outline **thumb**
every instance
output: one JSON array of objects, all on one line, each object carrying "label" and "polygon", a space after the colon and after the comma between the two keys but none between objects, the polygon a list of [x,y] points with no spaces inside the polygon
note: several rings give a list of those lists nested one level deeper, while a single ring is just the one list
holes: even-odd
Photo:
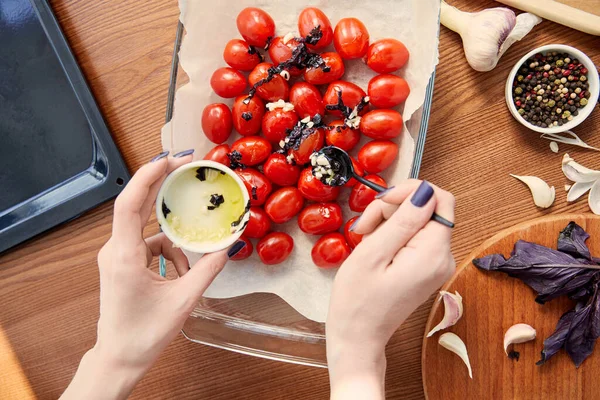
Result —
[{"label": "thumb", "polygon": [[217,252],[204,255],[199,261],[194,264],[188,272],[176,281],[180,287],[181,292],[183,296],[194,304],[199,301],[205,291],[224,267],[229,258],[227,254],[227,249]]}]

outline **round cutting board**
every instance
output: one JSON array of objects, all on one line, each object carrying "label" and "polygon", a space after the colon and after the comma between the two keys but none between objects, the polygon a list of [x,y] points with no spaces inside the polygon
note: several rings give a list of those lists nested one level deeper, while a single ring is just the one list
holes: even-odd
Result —
[{"label": "round cutting board", "polygon": [[[451,293],[458,291],[463,298],[464,313],[461,319],[453,327],[424,338],[422,353],[422,371],[425,396],[428,400],[477,399],[534,399],[553,400],[600,399],[600,343],[578,370],[563,349],[543,365],[538,367],[544,339],[552,334],[561,315],[573,306],[574,302],[565,297],[553,300],[544,305],[536,304],[534,291],[519,280],[500,272],[481,271],[472,264],[472,260],[493,253],[509,255],[515,242],[520,239],[556,248],[558,234],[570,221],[574,221],[584,228],[591,236],[587,243],[593,255],[600,256],[600,216],[578,214],[544,217],[509,228],[485,242],[468,256],[455,275],[443,288]],[[515,323],[526,323],[537,329],[537,338],[533,341],[515,345],[514,349],[520,353],[519,361],[509,359],[503,351],[503,337],[506,330]],[[465,342],[473,371],[473,380],[469,378],[466,366],[458,356],[438,344],[439,336],[445,332],[454,332]],[[431,311],[426,328],[425,335],[442,319],[444,311],[443,302],[436,302]]]}]

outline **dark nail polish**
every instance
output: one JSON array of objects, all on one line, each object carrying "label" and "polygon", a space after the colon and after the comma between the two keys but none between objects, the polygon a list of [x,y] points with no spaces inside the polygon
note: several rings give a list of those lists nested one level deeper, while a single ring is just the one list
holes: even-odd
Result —
[{"label": "dark nail polish", "polygon": [[169,151],[164,151],[152,159],[151,162],[155,162],[160,160],[166,157],[169,153]]},{"label": "dark nail polish", "polygon": [[231,258],[233,257],[241,251],[246,245],[245,241],[239,240],[237,242],[233,244],[231,248],[229,249],[227,253],[229,258]]},{"label": "dark nail polish", "polygon": [[349,229],[350,232],[352,232],[355,228],[360,220],[360,217],[358,217],[352,224]]},{"label": "dark nail polish", "polygon": [[379,193],[374,197],[377,199],[379,199],[383,197],[389,193],[389,192],[395,188],[395,186],[392,186],[383,191]]},{"label": "dark nail polish", "polygon": [[193,154],[195,150],[193,149],[187,149],[189,150],[182,151],[177,153],[172,156],[175,158],[181,158],[186,156],[191,155]]},{"label": "dark nail polish", "polygon": [[423,181],[414,194],[411,199],[412,204],[417,207],[423,207],[432,197],[434,192],[432,187],[427,181]]}]

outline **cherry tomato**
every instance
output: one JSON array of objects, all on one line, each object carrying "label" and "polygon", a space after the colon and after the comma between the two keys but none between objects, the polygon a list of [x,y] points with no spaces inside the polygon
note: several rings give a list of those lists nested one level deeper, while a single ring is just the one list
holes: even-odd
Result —
[{"label": "cherry tomato", "polygon": [[365,169],[371,173],[378,173],[384,170],[394,163],[398,154],[398,145],[392,141],[386,140],[375,140],[370,142],[369,142],[362,147],[358,154],[358,159],[360,163]]},{"label": "cherry tomato", "polygon": [[261,62],[261,56],[256,49],[245,41],[240,39],[232,39],[227,44],[223,53],[223,57],[226,63],[231,67],[237,70],[244,71],[250,71]]},{"label": "cherry tomato", "polygon": [[261,9],[252,7],[248,7],[241,11],[237,17],[236,21],[238,30],[242,36],[250,45],[257,46],[264,48],[269,38],[275,37],[275,24],[271,16],[266,12]]},{"label": "cherry tomato", "polygon": [[[271,59],[274,65],[278,65],[288,60],[292,57],[292,53],[295,48],[299,45],[299,42],[294,39],[290,39],[287,43],[284,43],[282,37],[275,37],[271,42],[269,46],[268,52]],[[296,67],[289,68],[289,73],[293,76],[297,76],[302,74],[302,70]]]},{"label": "cherry tomato", "polygon": [[368,86],[368,94],[370,99],[370,103],[376,107],[381,108],[392,108],[404,102],[410,93],[410,89],[407,82],[402,78],[395,75],[387,74],[377,75],[370,80]]},{"label": "cherry tomato", "polygon": [[272,184],[263,174],[252,168],[246,168],[244,169],[238,169],[235,171],[242,180],[243,181],[250,196],[251,206],[259,206],[263,204],[272,190]]},{"label": "cherry tomato", "polygon": [[260,207],[252,206],[250,209],[250,214],[249,221],[244,231],[244,235],[251,238],[262,238],[270,231],[271,227],[271,221],[266,212]]},{"label": "cherry tomato", "polygon": [[230,160],[227,154],[231,152],[229,144],[222,144],[215,147],[211,150],[204,156],[204,160],[209,160],[213,161],[218,162],[228,167],[230,166]]},{"label": "cherry tomato", "polygon": [[[327,89],[323,98],[323,103],[326,105],[338,105],[338,92],[342,92],[342,100],[345,106],[352,108],[356,107],[366,95],[363,89],[353,83],[345,81],[335,81],[330,84]],[[343,116],[339,110],[328,110],[327,112],[333,115],[340,117]],[[368,105],[363,108],[361,115],[368,110]]]},{"label": "cherry tomato", "polygon": [[325,111],[322,97],[318,89],[312,84],[304,82],[298,82],[291,87],[290,92],[289,101],[294,105],[294,109],[298,116],[302,119],[308,116],[312,118],[317,114],[323,116]]},{"label": "cherry tomato", "polygon": [[319,202],[330,202],[336,199],[340,191],[340,187],[330,186],[326,185],[313,176],[311,167],[308,167],[302,171],[298,183],[298,188],[304,197],[308,200]]},{"label": "cherry tomato", "polygon": [[409,53],[405,45],[396,39],[388,38],[379,40],[369,46],[366,56],[367,65],[376,72],[381,73],[389,73],[398,70],[406,64],[409,58]]},{"label": "cherry tomato", "polygon": [[202,129],[208,139],[217,144],[225,142],[230,136],[232,129],[232,116],[231,111],[228,106],[222,103],[214,103],[206,106],[203,111],[201,121]]},{"label": "cherry tomato", "polygon": [[229,67],[223,67],[214,71],[210,81],[210,84],[214,92],[218,95],[225,98],[232,98],[241,95],[245,90],[247,86],[246,78],[240,72]]},{"label": "cherry tomato", "polygon": [[343,223],[341,207],[336,203],[322,203],[318,204],[313,204],[308,206],[302,210],[298,218],[298,225],[303,232],[310,234],[320,235],[336,231],[341,227]]},{"label": "cherry tomato", "polygon": [[348,220],[344,226],[344,235],[347,242],[353,250],[362,240],[363,236],[364,235],[357,234],[351,231],[350,232],[350,228],[355,222],[355,221],[360,217],[356,216]]},{"label": "cherry tomato", "polygon": [[326,141],[327,145],[338,147],[346,151],[352,150],[359,142],[361,135],[357,129],[352,129],[345,125],[343,120],[337,120],[330,123],[329,127],[334,129],[328,129],[326,132]]},{"label": "cherry tomato", "polygon": [[277,144],[287,136],[287,130],[293,128],[298,122],[299,118],[295,111],[285,111],[279,107],[271,111],[267,111],[264,116],[262,122],[262,131],[266,139],[272,143]]},{"label": "cherry tomato", "polygon": [[265,106],[262,100],[256,96],[249,99],[247,104],[243,103],[249,98],[245,95],[241,95],[235,99],[232,109],[232,118],[234,127],[239,134],[243,136],[248,136],[255,135],[260,131],[263,117],[265,113]]},{"label": "cherry tomato", "polygon": [[320,150],[323,146],[325,137],[325,133],[323,129],[316,129],[314,132],[302,140],[298,150],[291,150],[291,154],[298,165],[302,165],[308,163],[313,152]]},{"label": "cherry tomato", "polygon": [[277,185],[282,186],[289,186],[297,184],[300,174],[300,169],[298,166],[289,164],[286,159],[285,155],[277,153],[272,153],[263,166],[264,173],[268,179]]},{"label": "cherry tomato", "polygon": [[273,222],[279,224],[287,222],[300,212],[304,204],[304,199],[299,190],[295,187],[285,187],[279,189],[273,193],[271,195],[267,200],[264,207],[267,214]]},{"label": "cherry tomato", "polygon": [[[286,80],[281,75],[277,74],[273,78],[272,80],[260,86],[256,90],[256,94],[263,99],[272,102],[276,101],[280,99],[287,100],[289,95],[289,86]],[[259,64],[253,69],[248,78],[251,85],[255,85],[259,81],[268,77],[268,71],[274,64],[264,62]]]},{"label": "cherry tomato", "polygon": [[325,14],[320,9],[313,7],[306,8],[300,13],[298,21],[298,29],[302,37],[306,37],[310,33],[312,29],[318,26],[322,33],[321,39],[314,45],[308,45],[309,48],[313,50],[319,50],[328,46],[333,41],[333,31],[331,23]]},{"label": "cherry tomato", "polygon": [[323,236],[316,242],[311,252],[313,262],[320,268],[339,268],[347,258],[348,258],[352,251],[342,234],[335,232],[337,233],[330,233]]},{"label": "cherry tomato", "polygon": [[[364,169],[357,160],[353,157],[351,157],[351,159],[354,171],[361,177],[365,175],[365,173]],[[353,187],[359,182],[355,180],[357,179],[352,178],[343,186],[348,187]]]},{"label": "cherry tomato", "polygon": [[336,50],[343,59],[350,59],[361,58],[366,54],[369,44],[369,34],[366,28],[362,22],[355,18],[343,18],[336,25],[334,33],[334,45]]},{"label": "cherry tomato", "polygon": [[401,134],[403,127],[403,120],[401,114],[394,110],[386,109],[380,109],[367,112],[360,121],[359,129],[364,135],[374,139],[389,139],[397,137]]},{"label": "cherry tomato", "polygon": [[290,235],[282,232],[272,232],[260,240],[257,245],[257,252],[262,262],[267,265],[273,265],[278,264],[286,260],[292,252],[294,246],[293,239]]},{"label": "cherry tomato", "polygon": [[[352,211],[359,212],[363,212],[370,203],[374,200],[377,193],[373,190],[362,184],[358,183],[358,184],[354,186],[351,192],[349,199],[349,206]],[[386,182],[380,177],[376,175],[369,175],[364,178],[384,187],[388,187],[387,186]]]},{"label": "cherry tomato", "polygon": [[263,138],[254,136],[249,137],[243,137],[234,142],[231,147],[232,151],[238,151],[242,156],[240,163],[249,166],[253,166],[261,163],[267,159],[271,153],[272,147],[270,142]]},{"label": "cherry tomato", "polygon": [[231,257],[231,260],[236,260],[234,261],[242,260],[246,259],[250,257],[253,251],[253,246],[251,242],[248,238],[242,236],[238,239],[246,243],[246,244],[235,256]]},{"label": "cherry tomato", "polygon": [[345,72],[345,67],[342,59],[338,53],[332,52],[321,53],[321,56],[329,69],[326,73],[320,66],[316,68],[312,67],[307,68],[304,72],[304,80],[310,84],[317,85],[328,84],[341,78]]}]

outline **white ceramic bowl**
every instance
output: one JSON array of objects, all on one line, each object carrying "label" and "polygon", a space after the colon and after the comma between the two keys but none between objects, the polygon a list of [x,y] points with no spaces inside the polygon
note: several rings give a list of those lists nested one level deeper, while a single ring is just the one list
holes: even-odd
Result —
[{"label": "white ceramic bowl", "polygon": [[190,243],[184,240],[171,230],[162,212],[162,203],[166,193],[167,193],[172,182],[183,173],[189,170],[201,167],[210,167],[221,171],[233,178],[240,188],[243,198],[244,204],[248,204],[250,200],[249,194],[247,189],[240,177],[232,170],[222,164],[213,161],[201,160],[186,164],[178,168],[167,176],[160,189],[156,201],[156,211],[157,219],[163,231],[173,244],[185,250],[195,253],[212,253],[227,248],[237,241],[244,232],[246,223],[250,216],[248,211],[242,220],[242,228],[222,241],[215,243]]},{"label": "white ceramic bowl", "polygon": [[[598,71],[592,60],[579,50],[571,46],[556,44],[551,44],[536,48],[525,55],[517,62],[511,71],[506,82],[505,91],[505,98],[509,110],[515,119],[523,125],[530,129],[540,133],[558,133],[567,131],[572,129],[584,121],[593,111],[598,100],[600,87],[599,76]],[[580,61],[588,70],[588,80],[590,93],[590,97],[586,106],[579,109],[579,113],[572,120],[561,126],[557,126],[546,128],[536,126],[523,119],[518,113],[517,109],[513,102],[512,91],[512,85],[519,69],[526,60],[537,53],[545,53],[554,51],[566,53]]]}]

